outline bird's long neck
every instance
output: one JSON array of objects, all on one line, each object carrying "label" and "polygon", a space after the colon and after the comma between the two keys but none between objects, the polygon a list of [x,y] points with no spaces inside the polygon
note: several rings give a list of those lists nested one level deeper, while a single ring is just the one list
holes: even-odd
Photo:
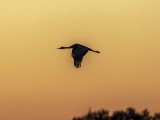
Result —
[{"label": "bird's long neck", "polygon": [[67,47],[61,47],[57,49],[69,49],[73,47],[71,46]]},{"label": "bird's long neck", "polygon": [[69,49],[73,47],[70,46],[68,47],[62,47],[65,49]]}]

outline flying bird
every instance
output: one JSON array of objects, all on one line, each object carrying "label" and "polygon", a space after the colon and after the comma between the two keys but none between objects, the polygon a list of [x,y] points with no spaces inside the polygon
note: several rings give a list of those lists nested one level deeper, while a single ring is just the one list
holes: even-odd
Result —
[{"label": "flying bird", "polygon": [[61,47],[56,49],[68,49],[72,48],[72,52],[71,56],[73,57],[74,61],[74,65],[76,68],[80,68],[81,66],[82,61],[84,56],[85,56],[88,51],[91,51],[97,53],[101,53],[98,51],[92,50],[92,49],[80,44],[76,44],[78,43],[74,44],[68,47]]}]

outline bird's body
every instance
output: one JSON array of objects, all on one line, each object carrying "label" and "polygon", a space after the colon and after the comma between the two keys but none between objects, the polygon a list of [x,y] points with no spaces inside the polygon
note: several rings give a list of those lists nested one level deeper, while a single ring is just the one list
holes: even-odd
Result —
[{"label": "bird's body", "polygon": [[101,53],[99,51],[95,51],[83,45],[79,44],[73,44],[72,46],[68,47],[61,47],[57,49],[63,49],[72,48],[72,52],[71,56],[73,57],[74,61],[74,66],[77,68],[81,67],[81,63],[83,59],[83,58],[86,54],[88,51],[96,52],[97,53]]}]

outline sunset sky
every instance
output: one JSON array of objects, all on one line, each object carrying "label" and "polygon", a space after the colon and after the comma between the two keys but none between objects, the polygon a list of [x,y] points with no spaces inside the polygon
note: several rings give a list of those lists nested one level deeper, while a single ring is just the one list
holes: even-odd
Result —
[{"label": "sunset sky", "polygon": [[[0,3],[0,120],[70,120],[75,116],[80,116],[86,113],[90,107],[94,110],[98,110],[102,108],[106,109],[110,111],[125,109],[131,106],[140,111],[147,107],[151,113],[160,112],[160,23],[160,0],[22,0],[1,0]],[[69,46],[75,43],[79,43],[101,52],[100,54],[90,52],[84,57],[81,69],[76,69],[73,64],[73,60],[71,56],[71,50],[58,50],[57,47],[64,46]]]}]

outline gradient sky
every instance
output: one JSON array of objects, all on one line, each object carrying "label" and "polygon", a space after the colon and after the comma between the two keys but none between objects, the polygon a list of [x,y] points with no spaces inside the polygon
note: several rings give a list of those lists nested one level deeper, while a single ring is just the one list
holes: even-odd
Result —
[{"label": "gradient sky", "polygon": [[[73,116],[77,116],[82,115],[87,112],[90,106],[94,111],[103,108],[110,110],[110,111],[122,109],[132,106],[140,111],[147,107],[152,113],[160,110],[160,86],[160,6],[160,0],[154,0],[82,0],[78,1],[72,0],[28,0],[24,1],[20,0],[1,0],[0,3],[0,88],[0,120],[71,120]],[[84,57],[81,69],[74,68],[71,56],[71,50],[57,50],[56,48],[62,46],[68,46],[74,43],[80,43],[97,50],[101,51],[101,54],[89,53]]]}]

